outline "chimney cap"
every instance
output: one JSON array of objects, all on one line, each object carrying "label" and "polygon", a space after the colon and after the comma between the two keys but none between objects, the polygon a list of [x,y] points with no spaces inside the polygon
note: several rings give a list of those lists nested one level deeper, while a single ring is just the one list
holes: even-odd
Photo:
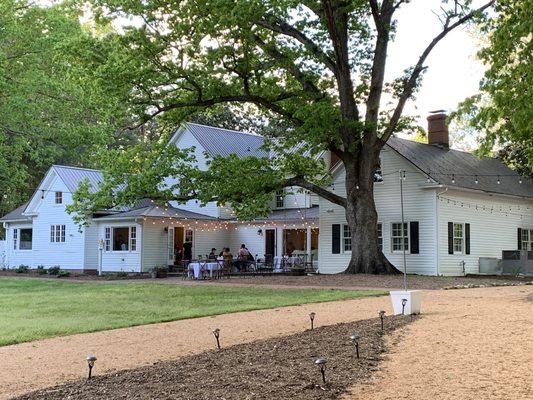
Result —
[{"label": "chimney cap", "polygon": [[447,112],[443,109],[438,109],[440,110],[429,111],[430,114],[444,114]]}]

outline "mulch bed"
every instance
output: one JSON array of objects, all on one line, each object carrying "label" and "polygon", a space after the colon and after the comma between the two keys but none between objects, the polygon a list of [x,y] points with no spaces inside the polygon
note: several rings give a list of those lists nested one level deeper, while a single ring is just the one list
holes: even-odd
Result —
[{"label": "mulch bed", "polygon": [[[289,399],[293,400],[326,399],[338,399],[351,386],[367,378],[376,370],[387,348],[384,339],[385,335],[404,326],[418,317],[391,316],[385,318],[385,332],[381,331],[379,318],[316,328],[292,335],[233,346],[219,350],[214,349],[201,354],[182,358],[169,362],[159,362],[151,366],[95,377],[90,380],[80,380],[17,397],[18,400],[83,399],[91,398],[104,399],[179,399],[202,400]],[[322,383],[318,367],[313,362],[320,357],[327,357],[326,384]],[[349,335],[360,334],[360,359],[355,358],[355,345],[349,341]],[[224,332],[221,332],[221,343],[224,344]],[[98,373],[98,360],[93,371]]]}]

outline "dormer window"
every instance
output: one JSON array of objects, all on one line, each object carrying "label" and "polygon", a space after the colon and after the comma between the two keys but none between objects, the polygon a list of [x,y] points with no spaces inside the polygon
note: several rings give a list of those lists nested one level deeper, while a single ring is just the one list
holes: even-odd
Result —
[{"label": "dormer window", "polygon": [[276,208],[283,208],[284,206],[284,190],[280,190],[276,191]]},{"label": "dormer window", "polygon": [[63,202],[62,196],[62,192],[58,191],[56,192],[55,193],[55,204],[62,204]]}]

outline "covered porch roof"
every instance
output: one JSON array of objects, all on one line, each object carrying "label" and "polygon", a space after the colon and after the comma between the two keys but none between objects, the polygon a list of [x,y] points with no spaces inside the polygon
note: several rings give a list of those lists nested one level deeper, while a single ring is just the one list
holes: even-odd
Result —
[{"label": "covered porch roof", "polygon": [[106,220],[135,219],[133,218],[154,219],[166,219],[189,220],[216,221],[220,221],[221,219],[207,215],[186,210],[170,206],[163,208],[155,204],[107,215],[94,218],[99,221]]}]

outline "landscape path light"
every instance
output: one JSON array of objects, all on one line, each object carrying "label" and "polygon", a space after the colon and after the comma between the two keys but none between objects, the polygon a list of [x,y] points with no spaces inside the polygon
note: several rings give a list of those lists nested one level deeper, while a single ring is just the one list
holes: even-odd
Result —
[{"label": "landscape path light", "polygon": [[356,335],[352,335],[351,337],[350,335],[350,340],[354,343],[356,350],[356,356],[359,360],[360,357],[359,352],[359,344],[360,336]]},{"label": "landscape path light", "polygon": [[384,317],[386,312],[384,310],[380,310],[382,311],[379,311],[379,316],[381,320],[381,329],[383,332],[384,328]]},{"label": "landscape path light", "polygon": [[217,344],[217,348],[220,350],[221,349],[219,337],[220,337],[220,330],[221,329],[217,328],[212,331],[214,336],[215,336]]},{"label": "landscape path light", "polygon": [[326,383],[325,372],[326,367],[327,359],[323,358],[319,358],[315,360],[315,365],[316,365],[320,368],[320,372],[322,377],[322,380],[324,384]]},{"label": "landscape path light", "polygon": [[315,329],[314,328],[314,321],[316,314],[315,312],[311,312],[309,315],[310,320],[311,324],[311,330]]},{"label": "landscape path light", "polygon": [[403,300],[402,298],[402,315],[405,315],[405,307],[407,303],[408,300],[404,298]]},{"label": "landscape path light", "polygon": [[86,358],[88,365],[88,370],[89,368],[88,375],[88,379],[91,379],[92,373],[92,369],[97,359],[94,355],[90,355]]}]

